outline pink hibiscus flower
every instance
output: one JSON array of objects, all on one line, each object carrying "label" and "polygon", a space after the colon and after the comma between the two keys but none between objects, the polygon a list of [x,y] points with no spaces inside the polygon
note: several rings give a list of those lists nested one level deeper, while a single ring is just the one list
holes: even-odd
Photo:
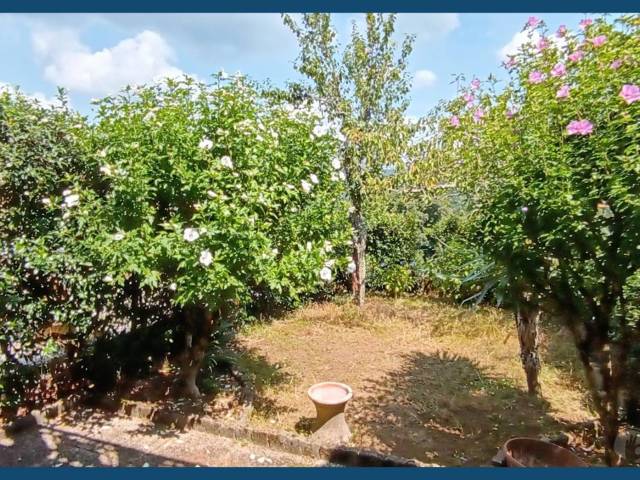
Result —
[{"label": "pink hibiscus flower", "polygon": [[516,65],[517,63],[516,57],[512,55],[510,57],[509,55],[507,62],[506,60],[505,64],[507,67],[512,67]]},{"label": "pink hibiscus flower", "polygon": [[581,20],[579,23],[580,28],[584,30],[585,29],[590,25],[594,24],[593,23],[593,20],[589,18],[588,18]]},{"label": "pink hibiscus flower", "polygon": [[544,37],[542,37],[538,40],[537,45],[538,51],[541,52],[548,48],[549,44],[548,40]]},{"label": "pink hibiscus flower", "polygon": [[542,82],[544,80],[544,76],[541,72],[537,71],[532,71],[529,75],[528,79],[530,83],[534,84],[538,84]]},{"label": "pink hibiscus flower", "polygon": [[572,53],[568,56],[569,60],[573,62],[577,62],[581,60],[584,56],[584,53],[580,50],[576,50],[576,51]]},{"label": "pink hibiscus flower", "polygon": [[593,124],[588,120],[573,120],[567,125],[566,130],[568,135],[590,135],[593,131]]},{"label": "pink hibiscus flower", "polygon": [[599,47],[601,46],[606,42],[607,38],[605,35],[599,35],[590,40],[594,47]]},{"label": "pink hibiscus flower", "polygon": [[453,115],[450,119],[450,125],[454,127],[458,127],[460,125],[460,121],[458,117],[455,115]]},{"label": "pink hibiscus flower", "polygon": [[640,88],[638,85],[630,84],[624,84],[619,94],[627,104],[631,104],[635,102],[640,100]]},{"label": "pink hibiscus flower", "polygon": [[484,111],[480,108],[479,108],[474,112],[473,117],[475,122],[478,123],[484,116],[485,115]]},{"label": "pink hibiscus flower", "polygon": [[528,19],[527,24],[527,26],[531,28],[535,28],[540,24],[541,20],[538,18],[534,16],[530,16]]},{"label": "pink hibiscus flower", "polygon": [[614,70],[616,70],[622,65],[622,61],[618,59],[615,60],[611,62],[613,63],[610,64],[610,68]]},{"label": "pink hibiscus flower", "polygon": [[561,77],[565,75],[566,73],[566,68],[564,64],[560,63],[559,63],[555,65],[551,71],[551,75],[555,77]]},{"label": "pink hibiscus flower", "polygon": [[565,98],[569,97],[570,93],[570,87],[567,85],[562,85],[558,91],[557,90],[556,98]]},{"label": "pink hibiscus flower", "polygon": [[463,95],[463,99],[466,101],[467,105],[468,106],[473,103],[475,97],[474,97],[473,93],[469,92],[468,92]]},{"label": "pink hibiscus flower", "polygon": [[471,87],[474,89],[478,89],[479,88],[481,83],[479,79],[475,78],[476,79],[473,79],[471,83]]},{"label": "pink hibiscus flower", "polygon": [[565,37],[567,33],[567,29],[566,25],[560,25],[557,30],[556,32],[556,36],[559,38]]}]

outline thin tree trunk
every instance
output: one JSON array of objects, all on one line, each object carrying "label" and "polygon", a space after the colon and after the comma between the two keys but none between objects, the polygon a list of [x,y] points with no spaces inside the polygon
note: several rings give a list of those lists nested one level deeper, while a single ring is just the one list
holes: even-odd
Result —
[{"label": "thin tree trunk", "polygon": [[207,310],[199,308],[193,308],[185,312],[187,327],[184,350],[178,360],[180,371],[177,381],[178,393],[184,395],[195,400],[201,396],[196,382],[199,371],[206,354],[207,349],[214,326],[214,315]]},{"label": "thin tree trunk", "polygon": [[515,318],[517,328],[520,347],[520,355],[523,368],[526,376],[529,395],[540,395],[541,391],[541,386],[539,380],[539,374],[541,367],[540,357],[538,349],[539,345],[539,322],[541,314],[540,308],[521,305],[516,309]]},{"label": "thin tree trunk", "polygon": [[351,214],[352,225],[354,232],[354,257],[356,268],[354,275],[355,284],[354,299],[358,306],[362,307],[365,302],[366,270],[366,248],[367,238],[366,227],[362,213],[357,209]]},{"label": "thin tree trunk", "polygon": [[616,439],[618,435],[620,422],[618,412],[618,399],[619,389],[612,383],[612,360],[609,345],[599,346],[597,340],[586,340],[579,348],[580,357],[586,372],[587,379],[592,392],[595,408],[598,413],[599,419],[603,429],[605,452],[605,460],[608,466],[620,466],[622,459],[615,447]]}]

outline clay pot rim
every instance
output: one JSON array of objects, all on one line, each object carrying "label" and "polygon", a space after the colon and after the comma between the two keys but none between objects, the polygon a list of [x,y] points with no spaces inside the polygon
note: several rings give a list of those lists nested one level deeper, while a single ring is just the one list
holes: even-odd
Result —
[{"label": "clay pot rim", "polygon": [[[513,437],[508,440],[504,443],[503,448],[505,456],[509,458],[513,463],[519,466],[524,467],[526,466],[523,464],[512,455],[509,450],[509,445],[514,442],[521,441],[540,443],[545,444],[549,446],[554,450],[562,450],[567,452],[571,456],[575,457],[579,463],[582,463],[584,467],[588,467],[588,464],[581,459],[576,455],[568,449],[548,441],[530,437]],[[575,468],[580,466],[567,466],[570,468]]]},{"label": "clay pot rim", "polygon": [[[352,388],[348,385],[343,383],[332,381],[325,381],[313,385],[307,390],[307,394],[312,401],[318,403],[322,405],[337,405],[345,403],[350,400],[353,396]],[[312,391],[325,386],[335,386],[343,389],[347,392],[345,396],[339,400],[335,401],[320,401],[313,396]]]}]

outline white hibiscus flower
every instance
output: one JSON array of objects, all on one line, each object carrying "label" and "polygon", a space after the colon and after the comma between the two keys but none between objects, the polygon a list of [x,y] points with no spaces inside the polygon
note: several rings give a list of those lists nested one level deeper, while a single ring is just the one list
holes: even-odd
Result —
[{"label": "white hibiscus flower", "polygon": [[209,139],[205,137],[199,142],[198,147],[201,149],[206,150],[210,150],[213,146],[213,142]]},{"label": "white hibiscus flower", "polygon": [[224,155],[220,160],[221,165],[227,168],[233,168],[233,163],[231,157]]},{"label": "white hibiscus flower", "polygon": [[310,179],[313,184],[318,184],[319,182],[319,181],[318,177],[314,174],[310,174]]},{"label": "white hibiscus flower", "polygon": [[199,258],[199,262],[206,267],[208,267],[212,262],[213,258],[211,253],[208,249],[202,251]]},{"label": "white hibiscus flower", "polygon": [[65,195],[64,201],[66,206],[68,207],[72,207],[78,205],[79,201],[79,197],[80,198],[78,194],[70,194],[66,196]]},{"label": "white hibiscus flower", "polygon": [[197,229],[191,228],[186,228],[183,233],[183,239],[189,242],[192,242],[198,239],[200,235],[200,234]]},{"label": "white hibiscus flower", "polygon": [[331,162],[332,167],[336,170],[338,170],[340,169],[342,165],[340,160],[337,158],[333,158]]},{"label": "white hibiscus flower", "polygon": [[308,182],[304,180],[302,180],[301,183],[302,188],[305,193],[309,193],[311,191],[312,187],[312,185]]},{"label": "white hibiscus flower", "polygon": [[124,233],[120,232],[116,232],[118,233],[113,234],[112,238],[116,241],[120,241],[120,240],[124,239]]},{"label": "white hibiscus flower", "polygon": [[332,276],[332,272],[330,268],[325,266],[321,269],[319,273],[320,277],[323,281],[327,282],[331,281]]}]

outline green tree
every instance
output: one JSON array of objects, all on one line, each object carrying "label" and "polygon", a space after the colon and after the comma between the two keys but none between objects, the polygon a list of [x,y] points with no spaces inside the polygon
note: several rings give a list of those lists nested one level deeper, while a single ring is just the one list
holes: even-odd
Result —
[{"label": "green tree", "polygon": [[134,278],[141,289],[166,292],[185,332],[183,354],[178,358],[180,390],[192,397],[200,395],[196,381],[208,344],[221,322],[256,296],[267,292],[294,300],[332,280],[337,270],[345,267],[347,259],[334,257],[339,247],[347,242],[346,205],[341,194],[341,182],[330,179],[335,141],[329,136],[313,136],[319,118],[308,108],[296,108],[274,95],[267,95],[244,78],[219,79],[213,87],[188,79],[128,90],[99,102],[89,150],[100,166],[102,188],[80,192],[81,208],[75,209],[75,220],[85,225],[81,239],[106,283],[122,287]]},{"label": "green tree", "polygon": [[412,50],[413,37],[406,36],[399,47],[394,39],[395,15],[367,14],[365,32],[360,32],[354,22],[349,43],[342,49],[337,40],[336,30],[332,27],[330,14],[303,14],[298,23],[292,16],[284,15],[284,22],[296,35],[300,48],[297,69],[312,81],[315,95],[329,127],[342,142],[334,165],[340,169],[351,205],[350,217],[353,233],[354,257],[354,293],[358,304],[363,305],[365,298],[367,231],[367,194],[373,182],[384,174],[385,169],[402,168],[414,128],[405,120],[405,112],[408,105],[409,78],[407,72],[407,60]]},{"label": "green tree", "polygon": [[[95,322],[95,299],[98,292],[108,298],[111,294],[101,287],[99,272],[92,271],[76,239],[76,233],[70,223],[70,217],[78,205],[77,188],[93,188],[99,181],[95,165],[86,155],[83,144],[87,126],[83,118],[68,107],[64,94],[60,91],[59,104],[55,106],[42,105],[17,91],[0,91],[0,406],[17,403],[28,389],[33,386],[27,373],[27,366],[41,365],[52,356],[66,353],[70,361]],[[54,343],[46,333],[52,327],[73,330],[77,342]]]},{"label": "green tree", "polygon": [[640,184],[637,177],[640,172],[640,44],[638,40],[640,18],[628,15],[610,23],[602,19],[586,22],[577,34],[562,28],[552,34],[534,17],[525,28],[531,41],[505,63],[512,77],[505,89],[498,90],[493,82],[475,81],[448,105],[448,112],[441,117],[441,170],[468,197],[483,248],[506,274],[509,293],[521,314],[529,317],[533,326],[540,305],[562,319],[571,331],[591,388],[593,403],[604,429],[608,464],[620,463],[614,445],[625,405],[620,401],[636,393],[634,347],[640,340],[640,325],[629,303],[640,266]]}]

